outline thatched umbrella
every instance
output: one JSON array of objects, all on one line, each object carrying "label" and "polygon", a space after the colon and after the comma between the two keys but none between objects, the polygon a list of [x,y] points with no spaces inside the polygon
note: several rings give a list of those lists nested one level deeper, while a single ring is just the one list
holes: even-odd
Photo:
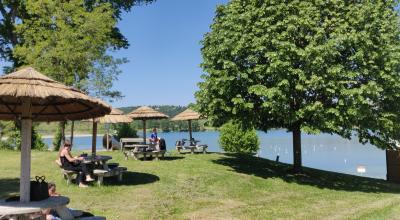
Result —
[{"label": "thatched umbrella", "polygon": [[66,86],[43,75],[30,67],[26,67],[10,74],[0,77],[0,120],[21,120],[21,165],[20,188],[20,202],[26,202],[30,201],[30,180],[31,146],[31,133],[32,121],[54,121],[77,120],[103,116],[111,111],[110,107],[104,103],[88,96],[79,90]]},{"label": "thatched umbrella", "polygon": [[[132,121],[132,119],[123,113],[121,110],[113,108],[110,114],[104,116],[96,119],[95,121],[96,121],[99,123],[107,124],[126,123],[131,123]],[[108,139],[109,134],[109,130],[107,127],[106,132],[107,130],[106,137],[106,142],[107,144],[106,149],[109,150],[109,137]]]},{"label": "thatched umbrella", "polygon": [[146,106],[143,106],[129,113],[128,116],[132,118],[133,119],[142,120],[143,122],[143,142],[146,143],[146,120],[153,119],[163,119],[168,118],[168,116],[151,108]]},{"label": "thatched umbrella", "polygon": [[187,120],[188,121],[189,129],[190,139],[188,140],[192,140],[192,131],[191,122],[192,120],[196,120],[200,119],[200,115],[199,113],[192,110],[188,108],[189,109],[187,109],[174,117],[174,118],[170,119],[173,121],[183,121]]}]

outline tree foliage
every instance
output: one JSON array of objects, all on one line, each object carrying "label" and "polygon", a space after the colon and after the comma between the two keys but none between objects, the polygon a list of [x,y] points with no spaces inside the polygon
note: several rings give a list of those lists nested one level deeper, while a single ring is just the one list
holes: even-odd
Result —
[{"label": "tree foliage", "polygon": [[220,128],[220,132],[219,143],[222,149],[227,152],[237,153],[252,154],[256,153],[259,149],[260,142],[257,135],[255,128],[249,128],[243,125],[243,123],[239,121],[230,121],[225,124]]},{"label": "tree foliage", "polygon": [[299,0],[281,1],[233,0],[226,5],[218,7],[210,32],[205,35],[202,51],[203,59],[202,67],[206,73],[202,76],[204,81],[199,84],[200,90],[196,94],[199,110],[216,124],[221,124],[231,119],[238,119],[251,123],[259,129],[266,131],[272,128],[285,128],[293,132],[295,170],[301,170],[301,131],[334,133],[349,139],[354,129],[362,143],[369,142],[381,148],[394,147],[399,124],[400,96],[399,72],[400,66],[399,18],[395,8],[398,1],[303,1]]},{"label": "tree foliage", "polygon": [[95,7],[91,12],[87,12],[82,5],[82,0],[73,0],[69,1],[55,0],[32,1],[28,0],[25,5],[29,8],[26,13],[30,16],[16,27],[16,32],[21,36],[22,42],[15,47],[13,54],[21,64],[26,64],[33,65],[41,71],[58,81],[81,88],[81,82],[88,79],[88,75],[93,69],[94,64],[103,58],[110,42],[110,37],[112,28],[115,24],[115,20],[111,18],[113,13],[110,5],[105,4]]},{"label": "tree foliage", "polygon": [[[30,17],[26,11],[30,9],[28,6],[27,1],[15,0],[0,0],[0,11],[2,18],[0,21],[0,57],[15,64],[18,62],[12,55],[13,48],[20,43],[20,38],[15,30],[15,26],[19,23],[24,22],[24,20]],[[112,8],[114,20],[120,20],[123,12],[127,12],[131,10],[133,6],[154,2],[156,0],[82,0],[83,5],[87,12],[91,12],[95,8],[101,5],[107,4]],[[112,46],[116,49],[123,48],[127,48],[130,44],[122,34],[116,25],[113,25],[110,37],[113,39]]]}]

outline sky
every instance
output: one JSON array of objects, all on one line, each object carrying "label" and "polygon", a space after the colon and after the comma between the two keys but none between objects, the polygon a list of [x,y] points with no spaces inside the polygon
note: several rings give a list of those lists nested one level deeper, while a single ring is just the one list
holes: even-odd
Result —
[{"label": "sky", "polygon": [[[217,5],[226,4],[229,0],[156,0],[154,3],[135,7],[129,12],[124,13],[118,25],[122,34],[129,40],[130,48],[117,51],[111,54],[118,58],[127,58],[129,62],[120,66],[122,73],[114,84],[113,90],[121,91],[124,97],[111,103],[115,107],[139,106],[144,105],[176,105],[185,106],[195,102],[194,94],[198,89],[197,83],[201,81],[200,77],[203,73],[200,65],[202,61],[201,54],[201,41],[212,23]],[[11,64],[0,61],[0,68]]]},{"label": "sky", "polygon": [[122,73],[114,85],[114,89],[120,90],[125,97],[111,104],[115,107],[143,105],[180,105],[184,106],[195,102],[194,94],[198,89],[197,83],[201,81],[202,70],[199,65],[202,61],[200,50],[201,46],[200,42],[212,23],[217,5],[226,4],[229,0],[159,0],[149,5],[134,7],[132,11],[124,14],[118,25],[121,31],[130,43],[130,48],[113,53],[117,57],[126,57],[130,62],[121,66]]}]

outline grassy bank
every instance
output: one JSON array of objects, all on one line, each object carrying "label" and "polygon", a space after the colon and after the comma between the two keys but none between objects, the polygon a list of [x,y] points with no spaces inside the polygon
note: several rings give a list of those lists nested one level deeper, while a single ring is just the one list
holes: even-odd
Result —
[{"label": "grassy bank", "polygon": [[[291,219],[398,219],[400,215],[400,186],[380,180],[309,169],[305,169],[305,174],[299,175],[293,175],[286,171],[291,167],[260,158],[240,157],[219,154],[195,155],[187,154],[183,155],[174,153],[168,155],[166,159],[161,161],[142,161],[124,160],[121,152],[102,152],[101,154],[113,156],[113,160],[129,168],[123,182],[119,183],[111,179],[107,180],[104,187],[93,186],[82,190],[75,185],[67,186],[61,175],[59,168],[53,162],[56,156],[55,152],[32,152],[32,176],[39,175],[45,175],[48,180],[56,182],[59,193],[71,198],[70,207],[87,210],[97,215],[107,216],[107,219]],[[0,198],[6,197],[10,194],[18,192],[19,160],[19,152],[1,151]]]}]

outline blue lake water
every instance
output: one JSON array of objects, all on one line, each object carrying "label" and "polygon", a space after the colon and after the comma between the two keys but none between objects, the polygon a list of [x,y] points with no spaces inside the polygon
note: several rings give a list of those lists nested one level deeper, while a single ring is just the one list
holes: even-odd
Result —
[{"label": "blue lake water", "polygon": [[[386,178],[386,164],[385,151],[377,148],[369,144],[363,145],[356,140],[347,140],[335,135],[324,134],[314,135],[310,135],[302,134],[302,157],[303,165],[309,167],[325,170],[384,179]],[[267,133],[261,132],[257,132],[260,139],[260,147],[259,156],[273,160],[279,155],[281,162],[292,164],[293,160],[292,139],[292,134],[282,130],[275,130]],[[218,142],[219,132],[215,131],[209,131],[205,132],[193,132],[193,138],[201,140],[202,143],[209,145],[208,151],[213,152],[221,152]],[[171,150],[175,149],[175,141],[184,138],[188,138],[188,132],[174,132],[164,133],[160,132],[158,136],[166,139],[167,149]],[[87,150],[91,149],[91,137],[74,137],[74,150]],[[102,150],[102,137],[97,136],[97,149]],[[366,173],[357,173],[357,166],[365,166]],[[45,143],[51,146],[52,138],[44,138]]]}]

